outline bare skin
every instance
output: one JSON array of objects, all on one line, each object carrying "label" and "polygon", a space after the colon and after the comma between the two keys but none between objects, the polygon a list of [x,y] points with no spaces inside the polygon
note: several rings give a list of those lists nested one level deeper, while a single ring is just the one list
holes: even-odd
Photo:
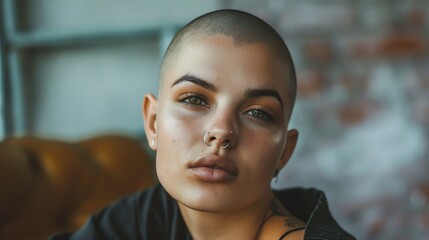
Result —
[{"label": "bare skin", "polygon": [[[291,214],[288,210],[284,208],[278,200],[273,196],[268,213],[268,217],[266,221],[262,226],[256,239],[266,240],[273,239],[277,239],[286,232],[295,229],[305,227],[305,223],[300,220]],[[304,239],[304,230],[299,230],[291,233],[287,235],[284,239]]]},{"label": "bare skin", "polygon": [[[213,222],[205,222],[206,226],[203,231],[197,231],[202,228],[192,230],[194,239],[235,239],[238,232],[240,239],[246,239],[267,240],[278,239],[286,232],[298,228],[305,227],[305,223],[298,219],[282,206],[282,204],[272,195],[270,203],[263,216],[257,213],[249,212],[242,214],[232,214],[231,218],[224,215],[221,215],[214,218],[221,218],[216,220]],[[304,230],[298,230],[287,235],[284,239],[296,240],[304,238]],[[200,225],[199,221],[203,221],[207,219],[206,215],[200,219],[190,219],[192,216],[187,215],[183,217],[187,220],[187,226],[196,226]],[[251,229],[244,235],[237,230],[237,228],[244,228]],[[225,232],[224,236],[219,236],[219,232]],[[217,223],[223,223],[218,226],[212,225]],[[252,229],[253,226],[259,226],[261,227]],[[235,216],[241,216],[237,220]],[[212,218],[214,217],[212,215],[207,218]],[[211,232],[209,231],[215,229],[216,231]],[[253,219],[253,221],[249,221],[249,218]],[[248,223],[249,227],[245,227]],[[210,238],[212,234],[214,238]]]},{"label": "bare skin", "polygon": [[[193,238],[197,240],[226,239],[277,239],[286,231],[302,224],[274,201],[270,185],[274,174],[285,166],[294,150],[299,133],[294,129],[288,129],[288,121],[291,107],[288,103],[288,84],[283,78],[290,75],[287,65],[279,60],[270,49],[259,43],[254,43],[237,46],[230,37],[222,35],[197,37],[184,47],[165,73],[158,100],[152,95],[146,95],[143,105],[145,128],[149,142],[154,141],[151,148],[157,151],[156,169],[160,182],[169,194],[178,201],[180,211]],[[200,167],[198,163],[205,163],[213,161],[229,169],[214,169],[210,166]],[[303,231],[290,234],[284,239],[302,239]],[[203,136],[210,131],[210,143],[203,142]],[[229,148],[222,148],[226,140],[230,142]]]}]

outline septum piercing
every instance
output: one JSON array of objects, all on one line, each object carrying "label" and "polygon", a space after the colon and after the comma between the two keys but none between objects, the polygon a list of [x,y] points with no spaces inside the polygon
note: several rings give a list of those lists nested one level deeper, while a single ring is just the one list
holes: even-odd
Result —
[{"label": "septum piercing", "polygon": [[231,142],[229,140],[225,140],[223,146],[222,144],[221,148],[225,149],[229,147]]},{"label": "septum piercing", "polygon": [[[203,140],[206,144],[207,146],[211,146],[211,144],[209,144],[209,138],[210,140],[209,136],[210,132],[209,130],[208,132],[206,132],[203,138]],[[225,140],[221,147],[222,149],[226,149],[227,148],[231,145],[231,141],[229,140]],[[229,132],[232,134],[233,132],[234,131]]]}]

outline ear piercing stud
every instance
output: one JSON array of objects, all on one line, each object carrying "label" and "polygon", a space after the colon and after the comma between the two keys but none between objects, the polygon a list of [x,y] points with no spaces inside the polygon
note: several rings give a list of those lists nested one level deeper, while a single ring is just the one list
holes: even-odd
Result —
[{"label": "ear piercing stud", "polygon": [[278,181],[278,176],[280,171],[277,169],[276,168],[274,175],[275,179],[275,183],[279,182]]}]

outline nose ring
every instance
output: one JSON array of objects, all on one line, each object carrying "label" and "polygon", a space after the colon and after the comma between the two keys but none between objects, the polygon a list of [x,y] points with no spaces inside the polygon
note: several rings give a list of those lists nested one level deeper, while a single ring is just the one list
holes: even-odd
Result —
[{"label": "nose ring", "polygon": [[203,138],[204,143],[208,146],[212,146],[211,145],[209,142],[210,139],[209,138],[210,131],[209,131],[207,132],[206,132]]},{"label": "nose ring", "polygon": [[[210,131],[209,131],[205,133],[203,139],[204,143],[208,146],[211,146],[210,141],[211,140],[213,140],[211,139],[216,137],[210,137]],[[231,141],[227,139],[225,139],[222,144],[221,147],[222,149],[226,149],[226,148],[230,147],[231,143]],[[231,134],[233,133],[231,130]]]},{"label": "nose ring", "polygon": [[225,149],[229,147],[231,143],[231,141],[229,140],[225,140],[221,147],[221,148]]}]

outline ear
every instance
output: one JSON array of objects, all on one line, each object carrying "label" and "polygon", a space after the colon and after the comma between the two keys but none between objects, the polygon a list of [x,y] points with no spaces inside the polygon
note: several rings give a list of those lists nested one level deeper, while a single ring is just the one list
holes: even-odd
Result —
[{"label": "ear", "polygon": [[156,151],[157,149],[157,128],[156,124],[157,110],[157,100],[154,96],[153,94],[147,94],[144,98],[142,108],[144,124],[145,131],[148,143],[149,143],[150,148]]},{"label": "ear", "polygon": [[296,129],[292,129],[287,132],[287,138],[285,146],[285,149],[284,149],[281,157],[277,165],[276,169],[279,171],[286,165],[293,153],[295,149],[297,142],[299,134],[297,130]]}]

